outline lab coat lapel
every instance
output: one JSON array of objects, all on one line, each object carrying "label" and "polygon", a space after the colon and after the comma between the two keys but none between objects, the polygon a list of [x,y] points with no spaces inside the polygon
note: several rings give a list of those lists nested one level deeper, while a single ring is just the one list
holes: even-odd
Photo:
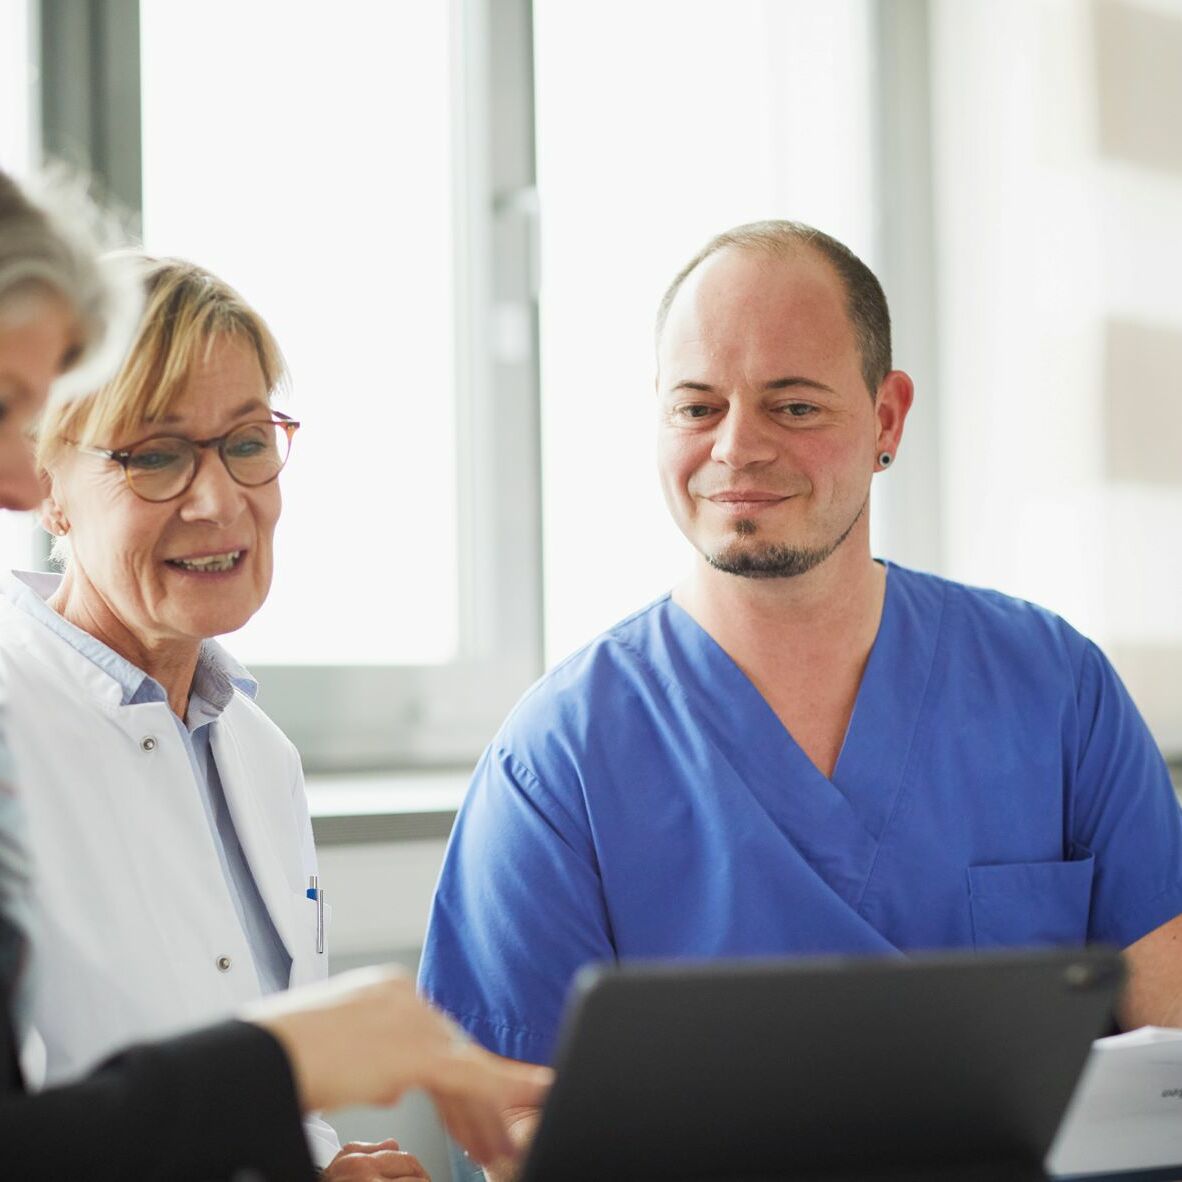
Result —
[{"label": "lab coat lapel", "polygon": [[230,717],[234,708],[232,702],[211,729],[212,752],[218,768],[230,813],[248,865],[276,929],[294,965],[305,942],[300,940],[292,905],[293,887],[285,873],[283,861],[271,838],[272,826],[257,792],[252,791],[251,777],[240,750]]}]

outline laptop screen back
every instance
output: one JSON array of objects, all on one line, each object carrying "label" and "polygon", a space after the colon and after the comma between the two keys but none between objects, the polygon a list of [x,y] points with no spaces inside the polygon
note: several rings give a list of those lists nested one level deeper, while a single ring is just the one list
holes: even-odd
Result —
[{"label": "laptop screen back", "polygon": [[877,959],[638,965],[586,971],[572,991],[558,1062],[558,1076],[521,1182],[580,1182],[584,1180],[803,1177],[909,1168],[981,1171],[997,1166],[1036,1177],[1094,1037],[1105,1031],[1122,973],[1119,954],[1100,949]]}]

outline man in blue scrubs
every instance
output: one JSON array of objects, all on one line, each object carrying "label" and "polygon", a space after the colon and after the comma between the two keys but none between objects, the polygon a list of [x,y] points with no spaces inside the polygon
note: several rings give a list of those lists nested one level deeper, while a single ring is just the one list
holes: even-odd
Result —
[{"label": "man in blue scrubs", "polygon": [[[668,506],[696,553],[691,575],[671,593],[628,618],[545,676],[517,706],[482,758],[448,850],[424,954],[423,988],[491,1050],[535,1064],[551,1060],[564,994],[582,963],[620,958],[900,952],[922,949],[1111,943],[1128,949],[1132,977],[1121,1017],[1126,1024],[1182,1025],[1182,826],[1167,771],[1139,714],[1100,650],[1043,608],[871,559],[868,497],[872,478],[896,459],[913,393],[911,379],[891,367],[887,305],[875,277],[840,243],[796,223],[758,223],[717,237],[675,279],[658,319],[659,468]],[[534,1114],[524,1113],[518,1133],[527,1138]]]}]

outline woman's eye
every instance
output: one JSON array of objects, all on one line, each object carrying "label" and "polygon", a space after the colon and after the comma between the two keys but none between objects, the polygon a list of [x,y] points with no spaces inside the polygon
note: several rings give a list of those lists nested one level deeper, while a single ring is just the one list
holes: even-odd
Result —
[{"label": "woman's eye", "polygon": [[128,457],[128,466],[133,469],[141,471],[158,471],[175,464],[180,461],[180,456],[176,451],[164,449],[153,449],[134,453]]},{"label": "woman's eye", "polygon": [[232,456],[242,458],[249,458],[257,455],[266,450],[267,444],[265,440],[254,438],[236,440],[229,444],[226,450]]}]

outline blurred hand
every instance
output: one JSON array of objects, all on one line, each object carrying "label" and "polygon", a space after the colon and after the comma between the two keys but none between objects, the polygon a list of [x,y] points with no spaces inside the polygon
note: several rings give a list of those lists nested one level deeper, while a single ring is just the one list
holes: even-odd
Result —
[{"label": "blurred hand", "polygon": [[376,1179],[410,1179],[414,1182],[430,1182],[429,1176],[417,1158],[401,1150],[397,1140],[388,1139],[379,1143],[353,1142],[346,1144],[322,1172],[323,1182],[371,1182]]},{"label": "blurred hand", "polygon": [[540,1118],[540,1110],[532,1105],[503,1111],[502,1116],[514,1147],[513,1153],[485,1164],[484,1171],[487,1182],[515,1182],[518,1172],[518,1164],[535,1137]]},{"label": "blurred hand", "polygon": [[477,1162],[517,1158],[504,1113],[515,1108],[540,1106],[553,1076],[549,1069],[503,1060],[474,1045],[446,1018],[417,997],[411,979],[399,969],[360,969],[299,990],[270,995],[249,1006],[243,1016],[271,1032],[287,1052],[302,1109],[331,1109],[354,1103],[391,1104],[410,1088],[423,1088],[434,1102],[449,1133]]}]

